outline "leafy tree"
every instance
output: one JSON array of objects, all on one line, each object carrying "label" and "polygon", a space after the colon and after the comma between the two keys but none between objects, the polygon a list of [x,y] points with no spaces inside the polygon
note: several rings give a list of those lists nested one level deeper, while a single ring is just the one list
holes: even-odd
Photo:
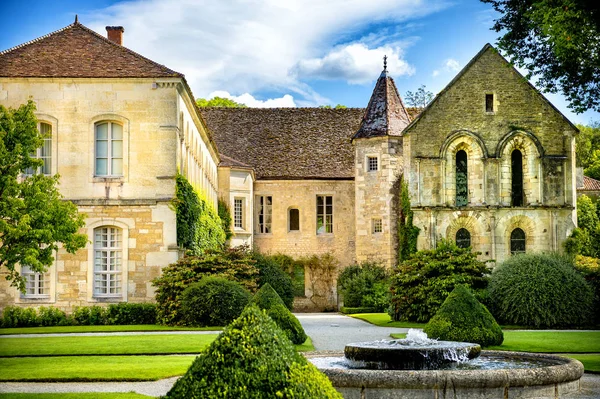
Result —
[{"label": "leafy tree", "polygon": [[203,98],[196,99],[196,103],[198,107],[202,108],[211,107],[236,108],[248,108],[245,104],[235,102],[233,100],[216,96],[211,99],[207,100]]},{"label": "leafy tree", "polygon": [[88,240],[86,235],[76,233],[84,225],[84,215],[78,214],[77,207],[72,203],[63,200],[56,187],[59,181],[59,176],[46,176],[39,174],[28,176],[22,175],[27,168],[37,169],[43,162],[30,156],[43,144],[43,137],[37,128],[37,121],[34,114],[35,104],[30,101],[16,109],[6,108],[0,104],[0,268],[6,267],[8,271],[7,279],[12,280],[11,285],[25,291],[25,280],[15,269],[16,264],[27,265],[34,271],[43,272],[54,262],[53,254],[58,248],[60,242],[70,254],[85,246]]},{"label": "leafy tree", "polygon": [[577,166],[588,168],[593,165],[596,161],[600,160],[600,122],[596,121],[587,126],[578,124],[577,127],[580,131],[576,139],[576,154]]},{"label": "leafy tree", "polygon": [[338,104],[334,107],[333,107],[330,105],[323,105],[319,106],[319,108],[326,109],[347,109],[347,106],[340,104]]},{"label": "leafy tree", "polygon": [[539,78],[538,84],[544,92],[554,93],[560,90],[570,103],[569,107],[579,114],[589,109],[600,111],[600,10],[598,2],[587,0],[559,0],[547,1],[525,0],[480,0],[492,4],[494,9],[503,15],[495,21],[493,28],[496,32],[503,32],[503,36],[499,37],[498,45],[515,64],[528,70],[528,77],[535,75]]},{"label": "leafy tree", "polygon": [[405,97],[406,102],[410,107],[425,108],[433,99],[435,95],[431,92],[426,90],[426,85],[421,85],[419,89],[415,92],[407,91]]}]

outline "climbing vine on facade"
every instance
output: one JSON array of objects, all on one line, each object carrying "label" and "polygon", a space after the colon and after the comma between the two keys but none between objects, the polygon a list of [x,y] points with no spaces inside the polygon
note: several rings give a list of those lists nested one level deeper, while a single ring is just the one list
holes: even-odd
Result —
[{"label": "climbing vine on facade", "polygon": [[403,176],[400,177],[400,194],[398,197],[398,221],[397,225],[398,235],[398,262],[401,262],[417,251],[417,239],[420,229],[417,227],[413,226],[413,212],[411,209],[410,199],[408,189],[408,185],[404,180]]},{"label": "climbing vine on facade", "polygon": [[176,180],[176,198],[174,202],[176,212],[177,228],[177,239],[178,245],[195,254],[200,254],[208,249],[221,249],[226,239],[226,234],[223,228],[222,222],[213,206],[199,193],[195,191],[192,186],[183,175],[177,175]]},{"label": "climbing vine on facade", "polygon": [[223,229],[225,234],[225,240],[229,240],[233,235],[231,228],[232,221],[230,209],[227,203],[222,199],[218,199],[218,214],[221,220]]}]

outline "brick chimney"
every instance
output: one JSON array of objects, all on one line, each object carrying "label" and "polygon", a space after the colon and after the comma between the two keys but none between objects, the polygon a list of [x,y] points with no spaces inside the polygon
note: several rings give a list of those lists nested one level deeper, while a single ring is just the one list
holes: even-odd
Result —
[{"label": "brick chimney", "polygon": [[122,44],[124,29],[122,26],[106,26],[107,34],[107,38],[113,42],[119,45],[123,45]]}]

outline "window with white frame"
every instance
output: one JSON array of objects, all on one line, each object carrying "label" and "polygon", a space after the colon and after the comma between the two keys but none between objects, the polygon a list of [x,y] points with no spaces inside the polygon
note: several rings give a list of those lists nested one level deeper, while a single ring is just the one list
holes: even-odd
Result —
[{"label": "window with white frame", "polygon": [[28,175],[32,175],[36,173],[47,175],[51,175],[52,145],[52,127],[49,123],[39,122],[38,125],[38,129],[41,134],[43,138],[43,142],[42,146],[37,149],[31,156],[33,158],[39,159],[43,161],[43,164],[39,167],[35,169],[30,167],[26,169],[25,174]]},{"label": "window with white frame", "polygon": [[118,177],[123,175],[123,126],[114,122],[100,122],[95,125],[95,176],[113,176]]},{"label": "window with white frame", "polygon": [[41,273],[33,271],[29,266],[23,265],[21,268],[21,275],[26,281],[26,286],[25,293],[21,295],[24,298],[47,298],[49,295],[49,288],[48,273]]},{"label": "window with white frame", "polygon": [[383,231],[382,219],[380,218],[373,218],[372,221],[372,232],[373,234],[382,233]]},{"label": "window with white frame", "polygon": [[368,156],[367,159],[367,170],[370,172],[378,171],[378,158],[375,156]]},{"label": "window with white frame", "polygon": [[242,229],[244,228],[243,219],[243,210],[244,202],[242,198],[235,198],[234,201],[234,228]]},{"label": "window with white frame", "polygon": [[272,196],[266,196],[260,195],[256,197],[256,204],[257,210],[256,214],[257,226],[257,233],[263,234],[267,234],[272,232]]},{"label": "window with white frame", "polygon": [[122,229],[115,227],[104,226],[94,229],[94,297],[114,297],[122,295],[121,277],[122,271],[122,258],[123,254],[122,239]]},{"label": "window with white frame", "polygon": [[316,202],[316,206],[317,210],[316,214],[317,222],[317,234],[333,233],[333,197],[329,195],[317,195]]}]

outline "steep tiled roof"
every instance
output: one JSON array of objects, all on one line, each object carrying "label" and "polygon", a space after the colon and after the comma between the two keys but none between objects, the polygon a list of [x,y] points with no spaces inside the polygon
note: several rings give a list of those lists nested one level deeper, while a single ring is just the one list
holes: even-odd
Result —
[{"label": "steep tiled roof", "polygon": [[242,162],[238,161],[234,159],[221,154],[220,156],[221,160],[221,161],[218,166],[221,167],[231,167],[248,169],[252,169],[252,167]]},{"label": "steep tiled roof", "polygon": [[250,108],[203,108],[201,112],[216,142],[221,154],[253,167],[258,179],[350,179],[354,177],[354,150],[350,140],[358,128],[365,109],[279,108],[264,109]]},{"label": "steep tiled roof", "polygon": [[0,77],[61,77],[84,78],[92,77],[109,78],[154,77],[183,77],[183,75],[155,62],[111,41],[79,23],[75,23],[47,35],[4,51],[0,52]]},{"label": "steep tiled roof", "polygon": [[578,190],[585,191],[600,191],[600,181],[584,175],[583,178],[583,186],[582,188],[578,188]]},{"label": "steep tiled roof", "polygon": [[388,74],[387,70],[384,69],[377,81],[370,100],[360,126],[353,139],[374,137],[390,135],[393,136],[401,136],[404,129],[410,122],[412,118],[410,116],[402,101],[397,88],[393,80]]}]

